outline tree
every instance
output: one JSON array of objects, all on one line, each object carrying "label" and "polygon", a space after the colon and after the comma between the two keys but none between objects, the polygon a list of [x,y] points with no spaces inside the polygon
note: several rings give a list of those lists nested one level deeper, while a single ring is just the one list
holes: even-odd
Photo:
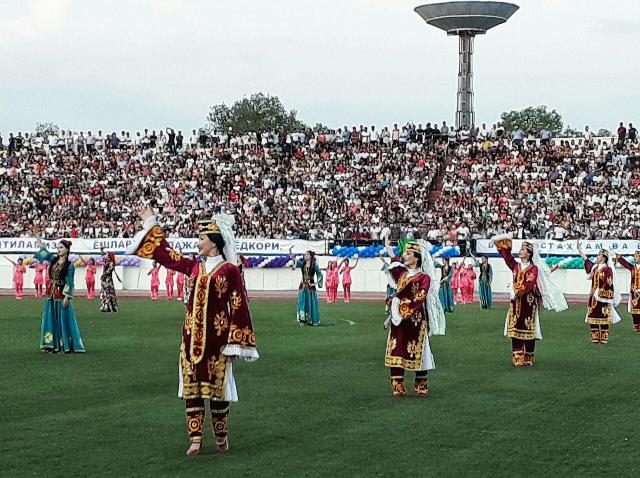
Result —
[{"label": "tree", "polygon": [[613,136],[612,132],[608,129],[604,128],[600,128],[596,134],[595,136],[600,137],[609,137]]},{"label": "tree", "polygon": [[50,135],[58,135],[60,131],[59,126],[53,123],[49,122],[36,123],[35,132],[37,134],[39,133],[44,139]]},{"label": "tree", "polygon": [[557,113],[556,110],[548,111],[546,105],[534,107],[528,107],[520,111],[513,110],[509,112],[503,112],[501,116],[502,123],[507,131],[512,132],[521,129],[525,131],[532,129],[537,132],[545,128],[549,130],[555,135],[561,132],[563,128],[563,123],[560,114]]},{"label": "tree", "polygon": [[224,130],[231,128],[233,132],[239,133],[268,131],[284,129],[286,131],[301,131],[308,127],[297,118],[297,112],[294,108],[288,112],[277,96],[272,96],[261,92],[252,94],[249,98],[244,98],[233,103],[230,107],[223,103],[211,107],[207,119],[209,129]]}]

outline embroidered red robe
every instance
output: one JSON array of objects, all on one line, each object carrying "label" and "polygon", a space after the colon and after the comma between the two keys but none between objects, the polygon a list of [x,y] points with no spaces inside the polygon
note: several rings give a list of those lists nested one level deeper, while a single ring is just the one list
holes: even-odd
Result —
[{"label": "embroidered red robe", "polygon": [[206,272],[205,265],[194,259],[186,258],[170,247],[161,228],[156,225],[148,232],[136,251],[137,256],[155,260],[165,267],[187,275],[194,279],[186,310],[180,352],[180,362],[182,373],[184,399],[202,398],[216,400],[224,400],[224,394],[230,357],[236,357],[250,361],[257,359],[256,341],[241,273],[238,267],[224,260],[209,273]]},{"label": "embroidered red robe", "polygon": [[541,300],[541,295],[537,287],[538,268],[531,263],[525,268],[513,258],[511,251],[511,240],[504,240],[495,243],[498,251],[513,274],[513,285],[515,297],[511,301],[507,319],[506,335],[510,338],[525,340],[536,340],[536,324],[538,311]]},{"label": "embroidered red robe", "polygon": [[632,315],[640,317],[640,268],[631,264],[622,257],[618,257],[618,262],[621,266],[630,271],[631,275],[630,295],[629,304],[629,311]]},{"label": "embroidered red robe", "polygon": [[[430,276],[421,272],[409,277],[406,269],[402,267],[397,267],[389,270],[397,284],[397,289],[395,295],[399,300],[399,312],[402,320],[399,325],[390,325],[384,364],[389,367],[400,367],[410,371],[423,371],[423,363],[424,343],[428,338],[428,317],[425,304],[430,285]],[[401,258],[392,258],[392,262],[399,262]]]},{"label": "embroidered red robe", "polygon": [[586,322],[590,324],[599,325],[612,324],[612,310],[613,304],[600,301],[596,299],[596,291],[600,298],[613,301],[614,297],[613,280],[613,275],[611,269],[607,266],[599,268],[590,260],[586,260],[584,265],[587,273],[592,275],[592,285],[589,298]]}]

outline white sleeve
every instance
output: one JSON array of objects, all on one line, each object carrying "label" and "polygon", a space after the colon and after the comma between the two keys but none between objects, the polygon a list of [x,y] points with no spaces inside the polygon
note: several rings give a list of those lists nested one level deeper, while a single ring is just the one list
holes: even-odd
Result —
[{"label": "white sleeve", "polygon": [[131,244],[126,250],[126,254],[131,255],[135,255],[138,248],[140,244],[146,236],[149,231],[156,225],[158,224],[155,214],[146,219],[143,224],[143,229],[135,235]]}]

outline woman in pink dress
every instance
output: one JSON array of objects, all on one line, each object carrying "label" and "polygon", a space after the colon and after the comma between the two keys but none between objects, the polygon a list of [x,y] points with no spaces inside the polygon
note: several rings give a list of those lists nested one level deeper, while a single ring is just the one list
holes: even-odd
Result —
[{"label": "woman in pink dress", "polygon": [[472,264],[470,264],[461,272],[465,277],[466,281],[466,285],[463,290],[463,299],[464,303],[470,304],[474,302],[473,301],[475,286],[476,277],[477,277]]},{"label": "woman in pink dress", "polygon": [[181,301],[183,301],[184,297],[185,277],[186,276],[182,273],[177,273],[177,277],[176,284],[177,289],[176,300]]},{"label": "woman in pink dress", "polygon": [[45,282],[44,277],[45,270],[46,272],[49,266],[36,260],[30,265],[30,268],[33,268],[35,272],[34,282],[35,292],[35,297],[40,298],[45,297],[44,286]]},{"label": "woman in pink dress", "polygon": [[339,280],[338,276],[338,272],[337,261],[329,261],[326,271],[326,280],[325,284],[327,293],[326,295],[327,303],[332,303],[336,302],[337,296],[337,291]]},{"label": "woman in pink dress", "polygon": [[458,277],[459,275],[458,284],[459,288],[457,293],[460,294],[461,302],[463,304],[468,304],[467,299],[468,281],[467,270],[464,266],[464,261],[458,270]]},{"label": "woman in pink dress", "polygon": [[95,288],[95,277],[97,269],[95,262],[92,258],[87,261],[80,257],[81,262],[86,266],[86,276],[85,278],[87,290],[87,299],[91,300],[95,299],[96,295]]},{"label": "woman in pink dress", "polygon": [[17,300],[21,300],[24,294],[23,292],[24,276],[26,272],[26,266],[24,266],[22,258],[19,258],[17,262],[12,261],[12,260],[5,256],[6,259],[13,265],[14,269],[13,276],[13,280],[15,288],[15,297]]},{"label": "woman in pink dress", "polygon": [[352,282],[351,271],[356,268],[358,263],[358,259],[356,259],[356,263],[351,268],[349,265],[349,260],[345,259],[342,263],[340,268],[339,273],[342,277],[342,281],[344,298],[344,303],[349,303],[351,298],[351,290],[350,290]]},{"label": "woman in pink dress", "polygon": [[459,265],[452,262],[451,265],[453,268],[453,275],[451,285],[453,291],[454,299],[454,303],[458,304],[462,303],[462,300],[460,286],[461,279],[460,275],[463,264]]},{"label": "woman in pink dress", "polygon": [[174,283],[175,271],[171,269],[167,269],[166,277],[165,281],[167,298],[170,300],[174,298]]},{"label": "woman in pink dress", "polygon": [[159,288],[160,282],[159,277],[160,267],[158,263],[154,260],[152,268],[148,273],[151,277],[151,299],[157,302],[159,294]]}]

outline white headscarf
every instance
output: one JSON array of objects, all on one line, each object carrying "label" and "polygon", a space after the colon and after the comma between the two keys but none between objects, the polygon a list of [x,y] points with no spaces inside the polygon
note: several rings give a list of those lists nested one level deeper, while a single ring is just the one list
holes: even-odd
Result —
[{"label": "white headscarf", "polygon": [[[616,282],[616,271],[614,262],[610,251],[607,251],[607,261],[605,265],[611,269],[612,273],[613,286],[614,292],[613,303],[614,307],[618,306],[622,299],[622,295],[619,288],[615,286]],[[588,279],[591,280],[595,271],[598,268],[599,264],[595,264],[591,272],[587,276]],[[598,300],[603,301],[600,297]]]},{"label": "white headscarf", "polygon": [[622,300],[622,295],[620,291],[620,288],[616,286],[616,277],[617,275],[614,261],[612,255],[608,250],[608,257],[607,266],[611,269],[612,273],[613,286],[614,292],[614,307],[618,306]]},{"label": "white headscarf", "polygon": [[436,270],[434,262],[430,252],[433,248],[432,244],[422,239],[417,241],[421,249],[422,263],[422,272],[428,275],[430,279],[430,287],[427,296],[426,304],[429,320],[429,335],[445,335],[446,329],[446,320],[444,311],[441,303],[439,299],[439,282],[436,276]]},{"label": "white headscarf", "polygon": [[[436,276],[434,261],[430,253],[433,247],[429,242],[422,240],[417,241],[420,248],[422,259],[422,266],[421,271],[430,277],[430,285],[425,304],[429,321],[429,335],[445,335],[446,329],[446,323],[445,314],[441,303],[439,299],[439,282]],[[388,320],[385,324],[387,327],[389,319],[395,325],[401,324],[402,318],[397,311],[401,300],[396,296],[392,299],[391,314]],[[394,288],[398,288],[395,280],[394,280],[390,270],[396,267],[401,267],[406,268],[401,262],[394,262],[383,267],[388,280],[389,285]]]},{"label": "white headscarf", "polygon": [[218,214],[212,218],[217,224],[220,230],[220,233],[224,240],[225,245],[222,251],[227,261],[235,265],[238,265],[238,258],[236,250],[236,242],[235,235],[233,231],[233,227],[235,223],[235,220],[233,216],[226,214]]},{"label": "white headscarf", "polygon": [[[538,247],[533,241],[525,241],[533,244],[533,252],[531,262],[537,267],[538,271],[537,285],[543,300],[543,305],[546,309],[558,312],[568,309],[568,305],[564,296],[560,289],[551,278],[551,272],[545,260],[540,256]],[[513,233],[496,235],[492,239],[493,242],[503,239],[512,239]]]},{"label": "white headscarf", "polygon": [[551,271],[543,258],[539,255],[539,249],[534,243],[534,250],[532,258],[532,262],[538,269],[538,274],[537,285],[543,299],[543,306],[548,310],[552,310],[559,312],[568,309],[568,305],[564,296],[559,287],[554,282],[551,277]]}]

